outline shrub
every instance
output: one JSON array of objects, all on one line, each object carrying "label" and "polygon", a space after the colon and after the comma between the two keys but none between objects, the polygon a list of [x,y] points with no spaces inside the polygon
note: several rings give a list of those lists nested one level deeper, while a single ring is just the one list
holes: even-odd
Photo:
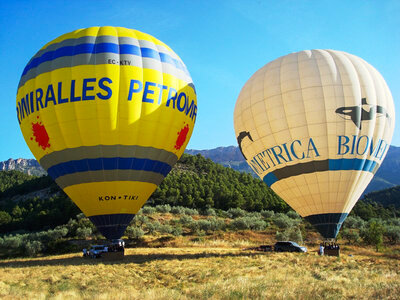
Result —
[{"label": "shrub", "polygon": [[139,239],[144,235],[144,231],[140,228],[135,226],[128,226],[125,232],[125,233],[129,239],[131,239],[135,240]]},{"label": "shrub", "polygon": [[246,211],[239,208],[230,208],[227,212],[229,217],[233,219],[241,217],[243,217],[245,216],[247,212]]},{"label": "shrub", "polygon": [[285,214],[281,213],[278,213],[274,215],[273,219],[273,223],[277,226],[284,229],[297,225],[295,220],[294,220],[290,218]]},{"label": "shrub", "polygon": [[179,223],[187,227],[193,226],[191,225],[195,222],[194,219],[190,216],[184,215],[178,220],[178,224]]},{"label": "shrub", "polygon": [[344,222],[342,226],[346,228],[359,229],[365,226],[366,222],[361,218],[357,216],[348,216]]},{"label": "shrub", "polygon": [[262,209],[261,214],[264,218],[272,218],[274,215],[275,214],[274,211],[267,210],[263,210]]},{"label": "shrub", "polygon": [[289,231],[288,236],[289,240],[294,241],[300,244],[304,243],[303,242],[303,238],[300,229],[298,227],[294,227],[287,230]]},{"label": "shrub", "polygon": [[174,227],[168,224],[163,224],[159,226],[158,231],[163,234],[170,234],[174,231]]},{"label": "shrub", "polygon": [[366,227],[361,230],[361,235],[364,241],[368,244],[373,245],[376,247],[376,251],[379,251],[381,247],[383,244],[383,240],[384,226],[380,223],[378,221],[371,219],[368,223]]},{"label": "shrub", "polygon": [[283,231],[279,232],[277,230],[276,235],[276,240],[279,241],[285,241],[289,240],[288,232],[287,231]]},{"label": "shrub", "polygon": [[155,207],[157,212],[162,213],[170,213],[171,211],[171,206],[168,204],[164,204],[166,205],[158,205]]},{"label": "shrub", "polygon": [[149,218],[147,216],[140,214],[142,215],[136,215],[133,220],[132,219],[131,225],[135,225],[137,227],[141,227],[148,222],[149,222]]},{"label": "shrub", "polygon": [[81,228],[78,228],[76,232],[76,236],[81,239],[85,239],[89,237],[92,233],[92,229],[90,228],[85,227]]},{"label": "shrub", "polygon": [[267,226],[266,222],[258,218],[254,217],[241,217],[233,220],[230,224],[230,228],[234,230],[247,230],[251,229],[252,230],[264,230]]},{"label": "shrub", "polygon": [[171,208],[171,213],[175,214],[179,214],[180,215],[184,214],[184,207],[180,206],[175,206]]},{"label": "shrub", "polygon": [[202,213],[206,216],[216,216],[216,213],[214,209],[212,208],[208,208]]},{"label": "shrub", "polygon": [[214,217],[207,219],[202,219],[197,221],[196,223],[195,229],[198,230],[206,232],[216,231],[225,229],[225,224],[223,220],[218,219]]},{"label": "shrub", "polygon": [[189,215],[197,215],[199,214],[198,210],[189,208],[184,208],[184,214]]},{"label": "shrub", "polygon": [[391,244],[395,244],[400,242],[400,226],[388,225],[390,226],[386,226],[384,235],[388,240]]},{"label": "shrub", "polygon": [[153,234],[160,230],[161,224],[157,221],[153,221],[155,222],[149,222],[145,224],[148,231],[148,234]]},{"label": "shrub", "polygon": [[341,232],[341,234],[342,238],[347,240],[349,244],[350,243],[356,243],[359,241],[360,237],[360,236],[357,230],[348,228],[344,228]]},{"label": "shrub", "polygon": [[147,215],[151,215],[155,213],[156,212],[156,208],[149,206],[145,206],[144,208],[143,206],[141,210],[143,214]]},{"label": "shrub", "polygon": [[174,226],[172,232],[171,231],[172,235],[177,236],[181,236],[183,234],[183,230],[181,226]]},{"label": "shrub", "polygon": [[299,219],[300,217],[300,216],[297,212],[293,211],[290,211],[286,213],[287,216],[292,219]]},{"label": "shrub", "polygon": [[262,216],[260,212],[249,212],[244,216],[248,217],[260,219],[262,218]]},{"label": "shrub", "polygon": [[27,241],[24,246],[25,254],[27,254],[29,256],[35,256],[42,251],[44,247],[40,241],[35,240],[33,241]]},{"label": "shrub", "polygon": [[293,241],[298,243],[301,244],[303,243],[303,240],[301,232],[299,228],[297,227],[292,227],[280,232],[276,232],[276,240],[281,241]]}]

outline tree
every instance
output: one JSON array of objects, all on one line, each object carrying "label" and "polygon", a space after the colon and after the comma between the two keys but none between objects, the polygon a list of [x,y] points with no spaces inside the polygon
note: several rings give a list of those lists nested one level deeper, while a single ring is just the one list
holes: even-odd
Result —
[{"label": "tree", "polygon": [[379,251],[383,244],[383,235],[385,231],[383,225],[376,220],[371,220],[368,224],[365,229],[362,230],[362,237],[364,241],[368,244],[373,245],[376,247],[376,251]]},{"label": "tree", "polygon": [[12,218],[9,213],[8,213],[4,211],[0,211],[0,226],[5,225],[11,222],[12,220]]},{"label": "tree", "polygon": [[384,234],[385,236],[389,241],[393,245],[400,242],[400,226],[390,225],[388,226],[386,226],[385,234]]}]

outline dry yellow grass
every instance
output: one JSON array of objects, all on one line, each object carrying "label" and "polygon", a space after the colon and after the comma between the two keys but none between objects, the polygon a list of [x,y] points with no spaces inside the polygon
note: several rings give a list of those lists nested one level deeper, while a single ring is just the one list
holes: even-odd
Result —
[{"label": "dry yellow grass", "polygon": [[127,249],[125,259],[120,262],[107,262],[100,260],[84,259],[78,253],[74,254],[25,259],[0,260],[0,296],[5,299],[187,299],[340,299],[344,298],[355,299],[398,299],[400,292],[400,262],[398,258],[391,258],[368,250],[357,255],[352,249],[353,257],[345,253],[340,258],[332,257],[319,257],[313,252],[307,254],[291,253],[260,253],[233,248],[217,248],[213,245],[206,247],[168,248],[147,248]]}]

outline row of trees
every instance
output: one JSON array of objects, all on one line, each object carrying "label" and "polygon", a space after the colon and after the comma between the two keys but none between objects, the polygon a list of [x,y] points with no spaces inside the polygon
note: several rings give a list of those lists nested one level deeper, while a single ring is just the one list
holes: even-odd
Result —
[{"label": "row of trees", "polygon": [[[167,204],[153,207],[147,206],[136,216],[126,230],[125,235],[131,242],[140,242],[144,236],[189,236],[193,238],[197,238],[215,234],[219,232],[232,232],[248,230],[275,234],[276,240],[291,240],[301,243],[307,237],[311,226],[292,210],[287,213],[275,213],[274,211],[248,212],[238,208],[230,209],[226,211],[209,208],[200,214],[197,210],[179,206],[173,207]],[[0,237],[0,256],[16,256],[20,255],[31,256],[41,253],[59,253],[79,250],[80,248],[67,241],[74,239],[101,239],[102,237],[94,226],[83,214],[79,214],[77,218],[69,220],[66,224],[50,230],[32,233],[21,233]],[[376,219],[365,221],[359,217],[348,216],[338,238],[353,244],[362,244],[375,245],[378,251],[382,246],[384,242],[391,244],[400,243],[400,221],[396,218],[386,220]],[[166,219],[165,214],[171,215]]]}]

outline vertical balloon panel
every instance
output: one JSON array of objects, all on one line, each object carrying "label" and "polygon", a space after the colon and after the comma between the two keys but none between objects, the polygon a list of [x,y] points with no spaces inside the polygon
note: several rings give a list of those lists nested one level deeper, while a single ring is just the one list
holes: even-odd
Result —
[{"label": "vertical balloon panel", "polygon": [[[17,114],[24,137],[34,155],[57,183],[92,221],[107,238],[119,238],[130,221],[168,173],[182,154],[191,136],[197,113],[197,101],[193,82],[183,62],[168,46],[149,35],[131,29],[108,27],[95,27],[78,30],[64,35],[47,44],[33,57],[24,70],[18,89],[17,100]],[[31,130],[36,121],[39,132]]]},{"label": "vertical balloon panel", "polygon": [[384,159],[391,141],[394,127],[394,107],[390,92],[380,74],[362,59],[344,52],[329,50],[308,50],[287,55],[269,63],[255,73],[244,86],[237,100],[234,115],[235,129],[240,149],[251,167],[262,179],[296,211],[315,225],[325,238],[335,238],[342,223],[370,181]]}]

